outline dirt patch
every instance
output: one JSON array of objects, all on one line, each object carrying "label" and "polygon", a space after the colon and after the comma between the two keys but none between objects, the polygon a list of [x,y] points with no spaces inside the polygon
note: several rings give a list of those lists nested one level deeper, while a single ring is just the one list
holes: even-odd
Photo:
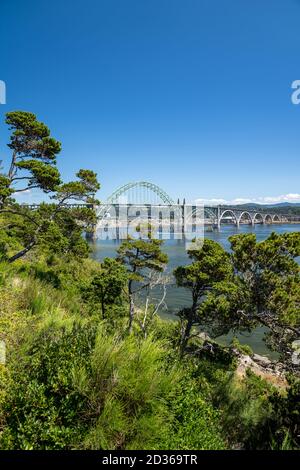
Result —
[{"label": "dirt patch", "polygon": [[288,385],[287,381],[284,375],[276,366],[276,364],[274,364],[266,358],[264,365],[262,359],[259,363],[253,360],[250,356],[246,355],[241,355],[238,360],[238,365],[236,371],[237,377],[244,378],[246,374],[247,369],[249,369],[255,374],[262,378],[277,388],[286,389]]}]

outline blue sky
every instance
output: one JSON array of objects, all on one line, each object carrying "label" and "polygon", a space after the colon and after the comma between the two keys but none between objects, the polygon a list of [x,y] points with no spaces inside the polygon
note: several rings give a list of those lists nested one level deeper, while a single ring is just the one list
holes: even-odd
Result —
[{"label": "blue sky", "polygon": [[[117,187],[129,181],[148,180],[157,183],[174,198],[232,201],[238,199],[269,201],[300,200],[299,166],[300,136],[300,107],[291,103],[291,82],[300,78],[299,39],[300,1],[296,0],[83,0],[1,0],[0,59],[0,79],[7,83],[7,105],[0,105],[0,119],[1,159],[10,156],[5,146],[8,136],[3,120],[7,111],[18,109],[32,111],[51,128],[53,136],[62,141],[63,149],[57,162],[65,180],[71,179],[79,168],[91,168],[97,172],[102,185],[99,197],[103,200]],[[23,200],[38,200],[38,194],[25,194]]]}]

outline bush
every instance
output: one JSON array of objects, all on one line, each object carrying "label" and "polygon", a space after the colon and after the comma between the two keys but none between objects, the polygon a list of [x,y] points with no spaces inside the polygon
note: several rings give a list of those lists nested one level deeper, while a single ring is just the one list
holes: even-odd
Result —
[{"label": "bush", "polygon": [[144,342],[132,336],[123,339],[119,336],[107,334],[104,325],[63,317],[59,311],[46,317],[36,325],[36,330],[10,359],[9,366],[11,381],[6,390],[6,400],[1,400],[1,415],[5,424],[1,438],[1,449],[59,449],[78,448],[97,449],[130,448],[145,449],[157,448],[162,435],[170,431],[171,418],[167,405],[168,398],[178,379],[178,371],[171,369],[167,372],[164,360],[165,351],[162,343],[149,338]]},{"label": "bush", "polygon": [[271,402],[274,408],[274,413],[270,425],[272,432],[272,448],[278,450],[288,450],[293,449],[295,450],[300,448],[300,378],[289,374],[288,379],[289,386],[286,394],[279,393],[276,391],[271,397]]},{"label": "bush", "polygon": [[82,433],[85,427],[80,418],[80,413],[84,407],[85,397],[79,394],[73,385],[73,370],[76,365],[87,363],[94,343],[95,329],[93,325],[72,321],[68,322],[56,319],[51,319],[48,324],[43,325],[37,333],[33,333],[31,338],[27,338],[27,343],[11,359],[9,366],[12,381],[8,390],[6,402],[2,406],[2,414],[5,418],[6,425],[1,437],[1,448],[8,449],[59,449],[72,447]]},{"label": "bush", "polygon": [[[6,342],[7,364],[0,366],[0,448],[5,449],[221,449],[231,447],[253,449],[298,448],[299,415],[297,406],[299,395],[299,382],[293,381],[286,395],[275,393],[272,387],[249,371],[244,380],[235,375],[236,365],[231,353],[219,347],[199,353],[195,344],[186,356],[179,358],[178,349],[180,334],[178,322],[163,321],[155,316],[148,330],[148,338],[144,339],[138,328],[127,334],[127,318],[122,317],[124,306],[119,304],[108,305],[106,321],[100,321],[98,313],[89,312],[80,300],[80,292],[95,268],[93,262],[80,266],[71,263],[61,271],[57,260],[53,259],[33,265],[22,262],[12,268],[4,263],[0,264],[0,339]],[[60,278],[59,289],[51,281]],[[48,276],[48,268],[53,273]]]},{"label": "bush", "polygon": [[241,344],[238,339],[239,338],[234,337],[231,342],[231,347],[235,349],[241,353],[242,354],[246,355],[253,356],[253,351],[251,347],[249,345],[245,344]]},{"label": "bush", "polygon": [[273,414],[273,408],[270,401],[270,397],[274,391],[273,387],[264,380],[256,375],[248,369],[246,377],[243,379],[239,378],[234,374],[228,377],[228,380],[216,389],[215,395],[213,400],[216,406],[220,407],[223,411],[222,425],[224,432],[228,437],[230,445],[234,445],[237,443],[242,447],[248,449],[265,449],[269,448],[270,439],[269,426],[269,422]]},{"label": "bush", "polygon": [[187,376],[177,388],[170,404],[170,412],[175,415],[172,432],[160,444],[160,449],[174,449],[217,450],[226,449],[226,440],[222,436],[220,423],[221,419],[220,412],[218,412],[200,391],[196,381]]}]

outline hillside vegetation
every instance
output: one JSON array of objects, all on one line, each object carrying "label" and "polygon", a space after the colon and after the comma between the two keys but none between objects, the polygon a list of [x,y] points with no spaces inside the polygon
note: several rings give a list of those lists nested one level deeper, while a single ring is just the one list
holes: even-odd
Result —
[{"label": "hillside vegetation", "polygon": [[[210,240],[188,252],[190,264],[176,267],[173,274],[176,284],[190,293],[190,305],[178,311],[177,321],[167,323],[157,316],[168,285],[165,272],[168,261],[160,240],[151,238],[141,239],[141,229],[135,238],[129,238],[120,245],[114,258],[106,258],[100,263],[91,260],[83,233],[88,232],[97,220],[92,208],[99,185],[96,173],[80,168],[74,181],[63,183],[55,161],[62,147],[50,134],[50,130],[30,112],[8,112],[6,121],[11,131],[8,171],[0,174],[0,449],[298,449],[300,445],[299,401],[300,271],[297,260],[300,255],[300,233],[274,234],[259,244],[253,234],[230,237],[231,253],[226,252],[221,245]],[[239,359],[244,356],[253,361],[252,352],[234,340],[230,347],[222,347],[214,340],[229,332],[250,332],[258,326],[265,326],[267,345],[278,353],[285,385],[280,387],[245,367],[241,375]],[[15,194],[37,188],[51,199],[32,212],[16,202]],[[84,201],[88,206],[68,209],[66,201]],[[153,287],[162,293],[157,302],[150,301]]]}]

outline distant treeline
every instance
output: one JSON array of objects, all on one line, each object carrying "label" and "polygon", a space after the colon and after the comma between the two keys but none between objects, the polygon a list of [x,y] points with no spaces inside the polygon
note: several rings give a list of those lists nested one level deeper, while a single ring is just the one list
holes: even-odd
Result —
[{"label": "distant treeline", "polygon": [[249,204],[230,206],[231,208],[233,207],[237,209],[252,210],[257,210],[265,212],[269,210],[276,213],[281,214],[300,215],[300,204],[288,204],[282,203],[284,204],[271,205]]}]

